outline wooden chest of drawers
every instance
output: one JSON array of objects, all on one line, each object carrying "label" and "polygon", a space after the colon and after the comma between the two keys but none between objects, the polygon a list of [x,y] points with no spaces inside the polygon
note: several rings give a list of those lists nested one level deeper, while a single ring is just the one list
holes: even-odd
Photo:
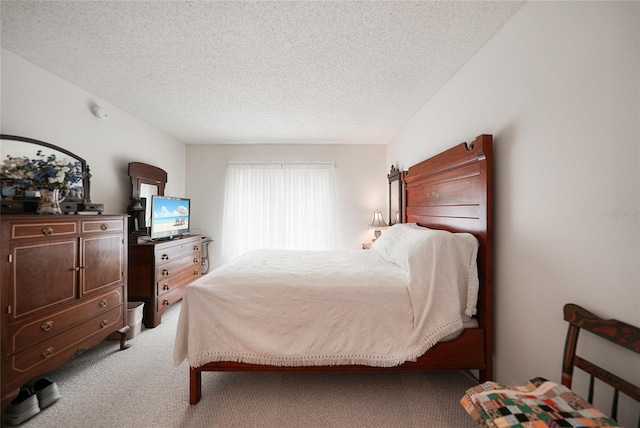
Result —
[{"label": "wooden chest of drawers", "polygon": [[143,321],[146,328],[153,328],[160,324],[163,312],[172,304],[182,299],[186,285],[192,282],[201,276],[201,235],[195,235],[171,240],[139,242],[131,240],[129,244],[129,269],[128,296],[130,301],[141,301],[145,303]]},{"label": "wooden chest of drawers", "polygon": [[[127,306],[126,285],[126,215],[103,215],[84,218],[69,216],[6,215],[1,218],[2,247],[2,270],[1,291],[2,313],[1,373],[2,377],[2,409],[6,406],[19,387],[37,375],[53,370],[71,358],[98,344],[115,330],[125,333],[128,328],[125,315]],[[122,333],[121,349],[126,347]]]}]

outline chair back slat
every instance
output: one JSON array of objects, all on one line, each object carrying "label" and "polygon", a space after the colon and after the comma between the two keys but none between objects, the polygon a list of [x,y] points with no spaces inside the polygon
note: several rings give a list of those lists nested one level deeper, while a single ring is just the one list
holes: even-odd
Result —
[{"label": "chair back slat", "polygon": [[612,404],[611,417],[616,420],[617,420],[618,400],[619,395],[619,391],[618,389],[614,389],[613,400]]}]

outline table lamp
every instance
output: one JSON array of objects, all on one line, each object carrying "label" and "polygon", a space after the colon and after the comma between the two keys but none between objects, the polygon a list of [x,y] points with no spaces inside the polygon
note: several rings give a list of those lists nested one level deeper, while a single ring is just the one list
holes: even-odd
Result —
[{"label": "table lamp", "polygon": [[373,228],[374,230],[374,234],[375,238],[371,240],[374,241],[380,237],[381,233],[381,229],[386,227],[388,226],[385,222],[382,216],[382,214],[379,210],[375,210],[369,228]]}]

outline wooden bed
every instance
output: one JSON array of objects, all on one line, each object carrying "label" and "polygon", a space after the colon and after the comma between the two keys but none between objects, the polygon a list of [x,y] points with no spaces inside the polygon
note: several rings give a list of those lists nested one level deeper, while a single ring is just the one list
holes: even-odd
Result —
[{"label": "wooden bed", "polygon": [[468,328],[454,340],[438,343],[414,362],[407,362],[395,367],[384,368],[359,365],[337,366],[309,366],[297,367],[261,365],[233,362],[213,362],[190,368],[190,404],[196,404],[201,399],[201,382],[202,372],[211,371],[252,372],[275,371],[363,371],[463,369],[479,370],[479,381],[483,382],[492,378],[492,172],[492,135],[480,135],[470,144],[463,143],[409,168],[404,178],[405,186],[404,205],[405,221],[436,229],[443,229],[453,232],[470,232],[479,239],[478,264],[480,285],[476,318],[478,322],[478,328]]}]

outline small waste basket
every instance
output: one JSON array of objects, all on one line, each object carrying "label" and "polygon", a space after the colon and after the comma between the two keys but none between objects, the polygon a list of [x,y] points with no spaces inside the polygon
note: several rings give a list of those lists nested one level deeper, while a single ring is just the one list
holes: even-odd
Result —
[{"label": "small waste basket", "polygon": [[[127,339],[131,339],[141,332],[143,315],[144,302],[128,302],[127,307],[127,323],[130,328],[127,334]],[[117,332],[109,334],[108,339],[113,340],[119,340],[121,335]]]},{"label": "small waste basket", "polygon": [[127,315],[127,322],[130,328],[129,332],[127,334],[127,339],[131,339],[140,333],[142,324],[143,314],[144,302],[128,302]]}]

